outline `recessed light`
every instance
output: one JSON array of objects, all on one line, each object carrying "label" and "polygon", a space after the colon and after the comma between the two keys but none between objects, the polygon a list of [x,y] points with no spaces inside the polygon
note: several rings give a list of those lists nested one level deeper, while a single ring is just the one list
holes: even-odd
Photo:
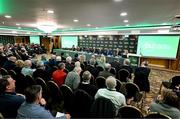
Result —
[{"label": "recessed light", "polygon": [[12,31],[13,34],[14,32],[14,34],[18,32],[16,31]]},{"label": "recessed light", "polygon": [[5,24],[4,20],[2,23],[3,24]]},{"label": "recessed light", "polygon": [[47,13],[52,14],[55,12],[52,10],[48,10]]},{"label": "recessed light", "polygon": [[79,22],[79,20],[77,19],[72,20],[75,22]]},{"label": "recessed light", "polygon": [[17,23],[15,24],[18,26],[21,24]]},{"label": "recessed light", "polygon": [[126,23],[130,21],[127,20],[122,21]]},{"label": "recessed light", "polygon": [[112,0],[115,2],[122,2],[124,0]]},{"label": "recessed light", "polygon": [[91,26],[91,24],[87,24],[86,26]]},{"label": "recessed light", "polygon": [[127,13],[126,12],[122,12],[120,15],[121,16],[127,16]]},{"label": "recessed light", "polygon": [[3,17],[8,18],[13,18],[9,15],[6,15]]},{"label": "recessed light", "polygon": [[18,27],[18,29],[21,29],[21,27]]},{"label": "recessed light", "polygon": [[98,29],[100,27],[95,27],[95,29]]}]

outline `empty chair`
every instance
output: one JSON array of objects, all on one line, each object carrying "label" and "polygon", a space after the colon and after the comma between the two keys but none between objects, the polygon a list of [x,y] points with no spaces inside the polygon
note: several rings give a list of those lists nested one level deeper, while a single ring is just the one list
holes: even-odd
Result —
[{"label": "empty chair", "polygon": [[87,118],[91,117],[90,112],[91,106],[93,102],[93,97],[92,97],[86,92],[82,90],[78,89],[73,93],[72,105],[70,113],[72,118]]},{"label": "empty chair", "polygon": [[37,77],[36,79],[36,83],[39,85],[41,85],[43,92],[42,93],[42,97],[44,97],[47,101],[48,99],[48,94],[49,96],[48,92],[48,88],[46,83],[41,77]]},{"label": "empty chair", "polygon": [[3,75],[8,75],[8,71],[4,68],[1,68],[0,70],[0,74]]},{"label": "empty chair", "polygon": [[49,92],[50,97],[49,97],[47,106],[50,111],[54,113],[58,112],[56,111],[62,112],[63,110],[63,97],[62,93],[59,88],[57,84],[53,81],[48,81],[47,84]]},{"label": "empty chair", "polygon": [[118,114],[119,118],[139,118],[137,119],[143,118],[143,115],[141,111],[137,108],[133,106],[131,106],[127,105],[129,106],[124,106],[119,109]]},{"label": "empty chair", "polygon": [[98,76],[95,81],[96,83],[96,85],[98,89],[102,88],[106,88],[105,82],[106,80],[104,77],[100,76]]},{"label": "empty chair", "polygon": [[72,89],[68,86],[64,84],[60,87],[60,90],[62,93],[64,100],[64,107],[67,113],[68,112],[69,112],[71,107],[73,95],[73,93]]},{"label": "empty chair", "polygon": [[156,112],[152,112],[150,113],[146,116],[144,117],[150,119],[152,118],[159,119],[170,119],[172,118],[164,114]]},{"label": "empty chair", "polygon": [[93,118],[114,118],[116,115],[116,109],[114,105],[111,101],[112,100],[110,100],[106,98],[100,97],[101,98],[97,98],[92,105],[91,110],[91,114]]},{"label": "empty chair", "polygon": [[116,91],[120,92],[122,84],[121,81],[120,82],[117,78],[116,80],[116,88],[115,86],[116,90]]},{"label": "empty chair", "polygon": [[128,70],[124,69],[120,69],[118,72],[118,79],[122,82],[127,82],[128,80],[128,78],[130,74]]}]

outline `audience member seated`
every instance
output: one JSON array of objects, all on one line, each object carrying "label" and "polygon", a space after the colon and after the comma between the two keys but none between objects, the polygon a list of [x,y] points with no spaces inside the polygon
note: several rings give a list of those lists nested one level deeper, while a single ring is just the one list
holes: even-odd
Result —
[{"label": "audience member seated", "polygon": [[150,90],[150,85],[148,77],[149,77],[150,72],[150,68],[148,68],[148,63],[146,62],[142,62],[140,67],[136,68],[134,74],[135,75],[134,79],[134,83],[137,84],[140,89],[140,91],[142,91],[149,92]]},{"label": "audience member seated", "polygon": [[33,74],[34,70],[32,69],[31,68],[32,64],[31,60],[27,60],[24,62],[24,66],[21,71],[21,72],[24,76],[29,75],[29,76],[33,76]]},{"label": "audience member seated", "polygon": [[5,68],[7,70],[13,70],[14,69],[16,65],[15,64],[16,60],[17,60],[15,56],[10,56],[6,62],[4,63],[3,68]]},{"label": "audience member seated", "polygon": [[56,64],[58,67],[58,64],[62,62],[61,57],[62,56],[57,56],[56,59]]},{"label": "audience member seated", "polygon": [[1,63],[0,61],[0,67],[2,67],[7,60],[8,60],[5,54],[4,53],[3,46],[0,46],[0,59]]},{"label": "audience member seated", "polygon": [[50,60],[49,58],[49,62],[48,64],[52,69],[52,67],[57,65],[56,59],[56,55],[52,55],[51,58]]},{"label": "audience member seated", "polygon": [[16,68],[15,66],[14,70],[16,73],[17,74],[21,73],[21,71],[24,66],[24,61],[22,60],[18,60],[15,62]]},{"label": "audience member seated", "polygon": [[128,58],[128,50],[124,50],[124,52],[122,54],[122,58]]},{"label": "audience member seated", "polygon": [[69,55],[66,59],[66,63],[65,66],[66,68],[69,72],[73,70],[74,69],[74,65],[72,63],[72,59]]},{"label": "audience member seated", "polygon": [[108,63],[106,63],[104,67],[106,69],[102,71],[100,71],[98,76],[101,76],[105,78],[105,79],[110,76],[116,77],[115,76],[114,74],[113,76],[113,74],[109,72],[111,68],[111,65]]},{"label": "audience member seated", "polygon": [[[54,119],[54,118],[50,112],[43,107],[44,106],[46,105],[46,101],[42,98],[42,87],[39,85],[33,85],[31,86],[26,88],[25,93],[26,101],[22,104],[18,110],[18,113],[17,118],[37,118],[42,119],[40,118],[45,119]],[[65,113],[61,118],[63,119],[67,117],[69,117],[69,115],[65,115]]]},{"label": "audience member seated", "polygon": [[73,90],[77,89],[78,86],[80,82],[80,74],[82,70],[81,71],[81,67],[75,67],[73,71],[69,72],[65,80],[65,84],[71,88]]},{"label": "audience member seated", "polygon": [[103,97],[111,100],[115,106],[117,114],[120,107],[126,105],[126,100],[124,95],[119,92],[117,92],[115,86],[116,88],[116,79],[113,77],[111,76],[106,79],[106,84],[107,88],[99,89],[95,96],[95,100],[96,99],[100,97]]},{"label": "audience member seated", "polygon": [[116,57],[122,56],[121,55],[122,53],[121,52],[119,48],[118,48],[114,51],[113,55]]},{"label": "audience member seated", "polygon": [[115,60],[111,62],[110,63],[112,68],[113,66],[116,70],[116,78],[118,78],[118,71],[119,71],[121,67],[121,63],[120,65],[119,61]]},{"label": "audience member seated", "polygon": [[124,59],[123,66],[120,67],[120,69],[125,69],[129,71],[130,75],[129,74],[129,79],[133,78],[132,77],[133,70],[131,66],[130,65],[130,60],[128,59]]},{"label": "audience member seated", "polygon": [[153,101],[150,107],[150,111],[153,112],[157,112],[165,114],[169,116],[173,119],[180,119],[180,115],[179,104],[180,100],[176,94],[177,93],[170,91],[172,90],[166,89],[162,91],[162,93],[161,97],[158,97],[157,100]]},{"label": "audience member seated", "polygon": [[93,97],[94,97],[98,89],[96,86],[90,84],[91,74],[89,71],[85,71],[82,76],[83,81],[79,84],[78,89],[80,89],[86,91],[87,93]]},{"label": "audience member seated", "polygon": [[58,65],[58,69],[57,70],[53,72],[52,76],[53,80],[59,87],[63,84],[64,84],[65,80],[65,79],[67,75],[64,71],[65,67],[65,64],[63,63],[59,63]]},{"label": "audience member seated", "polygon": [[66,58],[64,56],[64,52],[62,52],[61,55],[62,61],[65,62]]},{"label": "audience member seated", "polygon": [[6,76],[0,79],[0,111],[4,117],[5,118],[15,118],[17,115],[17,111],[21,104],[25,101],[24,97],[16,94],[15,89],[15,80],[13,80],[10,76]]},{"label": "audience member seated", "polygon": [[89,65],[87,65],[86,70],[88,70],[94,77],[95,78],[98,76],[99,72],[97,68],[96,67],[95,68],[96,60],[95,58],[91,58],[89,62]]},{"label": "audience member seated", "polygon": [[33,77],[35,78],[39,77],[43,79],[43,80],[47,82],[47,81],[51,80],[51,78],[47,71],[45,69],[44,62],[40,61],[38,61],[36,65],[37,68],[36,71],[33,72]]}]

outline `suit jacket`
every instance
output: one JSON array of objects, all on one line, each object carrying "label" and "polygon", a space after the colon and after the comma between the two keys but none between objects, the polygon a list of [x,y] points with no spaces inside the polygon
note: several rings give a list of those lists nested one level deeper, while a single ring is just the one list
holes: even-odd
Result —
[{"label": "suit jacket", "polygon": [[134,79],[134,83],[138,85],[141,91],[144,91],[149,92],[150,90],[150,86],[148,78],[150,73],[150,69],[146,67],[139,67],[135,69],[134,75],[135,75]]}]

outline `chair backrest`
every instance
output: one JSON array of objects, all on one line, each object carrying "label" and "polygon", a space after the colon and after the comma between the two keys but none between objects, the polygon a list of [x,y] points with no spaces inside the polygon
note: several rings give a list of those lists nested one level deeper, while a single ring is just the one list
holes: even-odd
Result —
[{"label": "chair backrest", "polygon": [[171,89],[175,89],[175,85],[176,86],[180,85],[180,76],[175,76],[172,78],[172,82],[170,87]]},{"label": "chair backrest", "polygon": [[37,84],[36,83],[36,82],[33,78],[32,76],[28,75],[26,75],[25,78],[26,82],[25,82],[27,87],[33,85]]},{"label": "chair backrest", "polygon": [[62,93],[64,100],[64,109],[67,111],[65,112],[70,112],[72,102],[73,94],[73,93],[72,89],[68,86],[64,84],[60,87],[60,90]]},{"label": "chair backrest", "polygon": [[134,101],[137,102],[139,102],[141,100],[142,96],[140,93],[140,89],[139,88],[136,84],[128,82],[128,83],[125,84],[126,96],[127,99],[134,97]]},{"label": "chair backrest", "polygon": [[114,118],[116,115],[116,110],[114,105],[111,100],[110,100],[106,98],[100,97],[101,98],[97,98],[92,105],[91,110],[91,114],[93,118]]},{"label": "chair backrest", "polygon": [[37,84],[42,86],[43,93],[42,96],[46,99],[47,99],[49,94],[48,93],[48,88],[46,83],[41,77],[37,77],[36,80],[36,82]]},{"label": "chair backrest", "polygon": [[105,85],[106,79],[104,77],[100,76],[98,76],[95,80],[96,85],[98,89],[102,88],[106,88],[106,83]]},{"label": "chair backrest", "polygon": [[13,70],[9,70],[8,72],[11,77],[15,80],[16,80],[17,76],[16,72]]},{"label": "chair backrest", "polygon": [[130,74],[128,70],[124,69],[120,69],[118,72],[118,79],[122,82],[127,82],[127,78],[128,78]]},{"label": "chair backrest", "polygon": [[170,119],[172,118],[164,114],[156,112],[152,112],[150,113],[146,116],[144,117],[149,119],[151,118],[160,119]]},{"label": "chair backrest", "polygon": [[89,118],[90,116],[90,109],[93,102],[93,97],[91,97],[88,93],[83,90],[77,89],[78,90],[74,91],[73,96],[72,105],[70,115],[71,113],[72,118]]},{"label": "chair backrest", "polygon": [[118,112],[119,118],[139,118],[137,119],[143,118],[143,115],[141,111],[137,108],[133,106],[124,106],[120,108]]},{"label": "chair backrest", "polygon": [[4,68],[0,68],[0,74],[3,75],[8,75],[8,71]]},{"label": "chair backrest", "polygon": [[116,90],[116,91],[120,92],[122,84],[122,82],[117,79],[116,80],[116,88],[115,86]]},{"label": "chair backrest", "polygon": [[112,66],[109,72],[115,75],[116,77],[116,69],[113,67]]}]

